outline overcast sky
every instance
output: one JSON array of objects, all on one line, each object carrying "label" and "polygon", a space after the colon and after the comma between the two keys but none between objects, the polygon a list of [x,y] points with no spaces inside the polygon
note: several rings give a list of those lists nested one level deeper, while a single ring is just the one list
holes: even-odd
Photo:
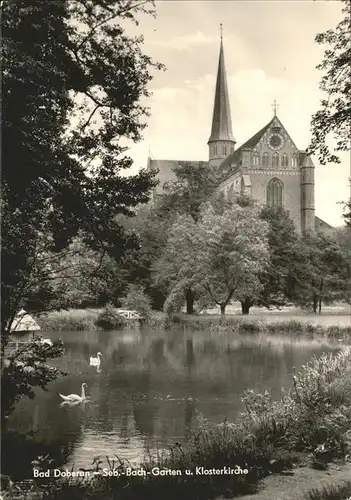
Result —
[{"label": "overcast sky", "polygon": [[[317,110],[321,93],[317,87],[322,73],[315,68],[322,59],[324,48],[314,42],[315,35],[335,26],[341,18],[341,3],[337,1],[279,0],[173,1],[156,1],[157,18],[143,17],[137,30],[145,35],[145,52],[166,66],[167,70],[156,75],[150,86],[153,94],[148,103],[152,114],[144,134],[144,140],[129,151],[135,162],[135,169],[146,166],[149,149],[155,159],[208,160],[207,142],[209,138],[213,106],[215,81],[218,62],[220,35],[219,25],[223,22],[223,39],[234,136],[239,146],[270,121],[273,115],[272,106],[275,96],[279,105],[277,114],[299,149],[305,149],[309,143],[311,115]],[[350,156],[344,153],[341,165],[318,166],[316,159],[316,215],[332,225],[342,225],[341,208],[337,203],[349,197]]]}]

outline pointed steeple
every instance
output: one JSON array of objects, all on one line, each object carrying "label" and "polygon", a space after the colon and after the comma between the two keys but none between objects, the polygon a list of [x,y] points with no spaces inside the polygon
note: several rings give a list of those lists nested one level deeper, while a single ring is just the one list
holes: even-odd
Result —
[{"label": "pointed steeple", "polygon": [[208,143],[210,150],[210,160],[218,160],[214,162],[218,165],[218,161],[224,158],[234,150],[235,142],[232,131],[231,115],[225,65],[222,32],[222,24],[221,26],[221,35],[219,59],[214,103],[211,134]]}]

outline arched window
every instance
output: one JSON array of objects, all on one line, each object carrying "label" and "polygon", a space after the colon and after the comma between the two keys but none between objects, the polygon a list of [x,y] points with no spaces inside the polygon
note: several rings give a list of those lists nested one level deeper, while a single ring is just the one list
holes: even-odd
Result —
[{"label": "arched window", "polygon": [[267,206],[272,207],[281,207],[283,204],[283,184],[278,178],[274,178],[270,180],[267,186]]},{"label": "arched window", "polygon": [[260,158],[258,153],[254,153],[253,158],[253,164],[254,166],[258,166],[260,162]]},{"label": "arched window", "polygon": [[222,151],[223,149],[223,155],[226,156],[227,154],[227,148],[224,144]]},{"label": "arched window", "polygon": [[234,148],[232,145],[230,148],[230,152],[233,153],[234,152]]},{"label": "arched window", "polygon": [[292,167],[295,168],[297,167],[297,159],[296,155],[293,155],[292,158]]},{"label": "arched window", "polygon": [[289,166],[289,161],[288,156],[285,152],[282,156],[281,161],[281,166],[286,168],[287,167]]},{"label": "arched window", "polygon": [[268,157],[269,159],[268,153],[265,152],[262,156],[262,166],[264,167],[268,167]]},{"label": "arched window", "polygon": [[277,168],[279,165],[279,155],[276,153],[274,153],[272,157],[272,168]]},{"label": "arched window", "polygon": [[213,156],[217,156],[217,146],[213,146]]}]

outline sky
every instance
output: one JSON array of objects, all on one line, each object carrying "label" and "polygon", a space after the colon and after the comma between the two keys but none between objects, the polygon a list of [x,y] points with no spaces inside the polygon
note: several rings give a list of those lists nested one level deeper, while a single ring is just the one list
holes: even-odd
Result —
[{"label": "sky", "polygon": [[[323,96],[318,87],[322,72],[315,68],[321,62],[325,48],[315,43],[314,39],[316,34],[336,26],[341,19],[341,3],[336,0],[255,0],[221,0],[179,1],[156,1],[157,18],[142,16],[138,28],[131,28],[131,33],[142,33],[145,39],[144,50],[151,57],[166,66],[166,71],[156,73],[149,87],[153,95],[147,101],[151,114],[141,142],[131,147],[129,154],[134,161],[134,171],[146,166],[150,151],[152,158],[182,160],[208,160],[208,141],[211,124],[220,39],[220,23],[223,23],[223,41],[234,136],[238,147],[270,121],[273,115],[272,105],[275,97],[279,106],[276,113],[299,149],[304,149],[309,145],[311,115],[319,109],[319,101]],[[343,225],[341,201],[350,197],[350,158],[348,153],[342,153],[341,164],[320,166],[315,158],[316,214],[332,226]]]}]

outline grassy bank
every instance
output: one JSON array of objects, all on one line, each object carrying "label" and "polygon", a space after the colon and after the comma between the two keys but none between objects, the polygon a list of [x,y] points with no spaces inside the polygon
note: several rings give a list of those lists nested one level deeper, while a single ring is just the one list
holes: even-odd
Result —
[{"label": "grassy bank", "polygon": [[206,330],[222,332],[236,332],[242,334],[257,334],[261,333],[276,334],[319,336],[323,336],[331,340],[340,341],[351,340],[351,326],[314,324],[305,321],[292,319],[285,317],[278,321],[269,321],[269,317],[264,320],[251,318],[248,316],[227,316],[223,318],[213,315],[184,315],[179,314],[170,318],[160,315],[152,317],[152,326],[161,328],[172,329],[200,331]]},{"label": "grassy bank", "polygon": [[[224,319],[217,315],[195,315],[177,314],[170,318],[162,313],[153,313],[148,319],[146,326],[157,329],[177,331],[209,331],[245,334],[257,334],[262,333],[288,335],[306,335],[312,338],[316,336],[322,336],[329,340],[343,342],[351,340],[351,326],[334,325],[330,326],[315,324],[300,320],[290,319],[287,315],[279,321],[269,321],[269,317],[264,320],[233,315],[228,315]],[[38,321],[43,331],[89,331],[105,329],[114,329],[122,328],[127,325],[126,321],[118,316],[116,309],[110,307],[103,309],[70,310],[66,311],[52,312],[39,317]]]},{"label": "grassy bank", "polygon": [[[95,463],[96,470],[101,472],[102,468],[117,472],[119,476],[104,477],[101,473],[91,477],[89,481],[77,479],[48,480],[42,493],[42,499],[63,500],[91,499],[96,500],[142,500],[146,498],[175,500],[181,498],[185,500],[206,500],[220,496],[236,496],[255,491],[259,486],[260,480],[268,475],[292,468],[295,464],[304,463],[319,469],[328,467],[328,463],[336,459],[342,460],[351,452],[351,370],[351,350],[343,350],[336,355],[326,354],[311,360],[293,380],[293,387],[278,401],[274,401],[268,392],[261,394],[248,390],[243,396],[244,410],[235,422],[224,422],[219,425],[214,425],[199,416],[199,425],[197,430],[191,433],[185,445],[175,444],[167,454],[155,458],[149,457],[141,467],[150,474],[132,477],[127,475],[128,464],[117,460],[105,462],[103,458]],[[180,471],[175,475],[155,475],[154,467],[164,470]],[[231,473],[215,472],[225,470],[232,469]],[[237,475],[239,468],[247,473]],[[214,472],[207,475],[204,470]]]}]

